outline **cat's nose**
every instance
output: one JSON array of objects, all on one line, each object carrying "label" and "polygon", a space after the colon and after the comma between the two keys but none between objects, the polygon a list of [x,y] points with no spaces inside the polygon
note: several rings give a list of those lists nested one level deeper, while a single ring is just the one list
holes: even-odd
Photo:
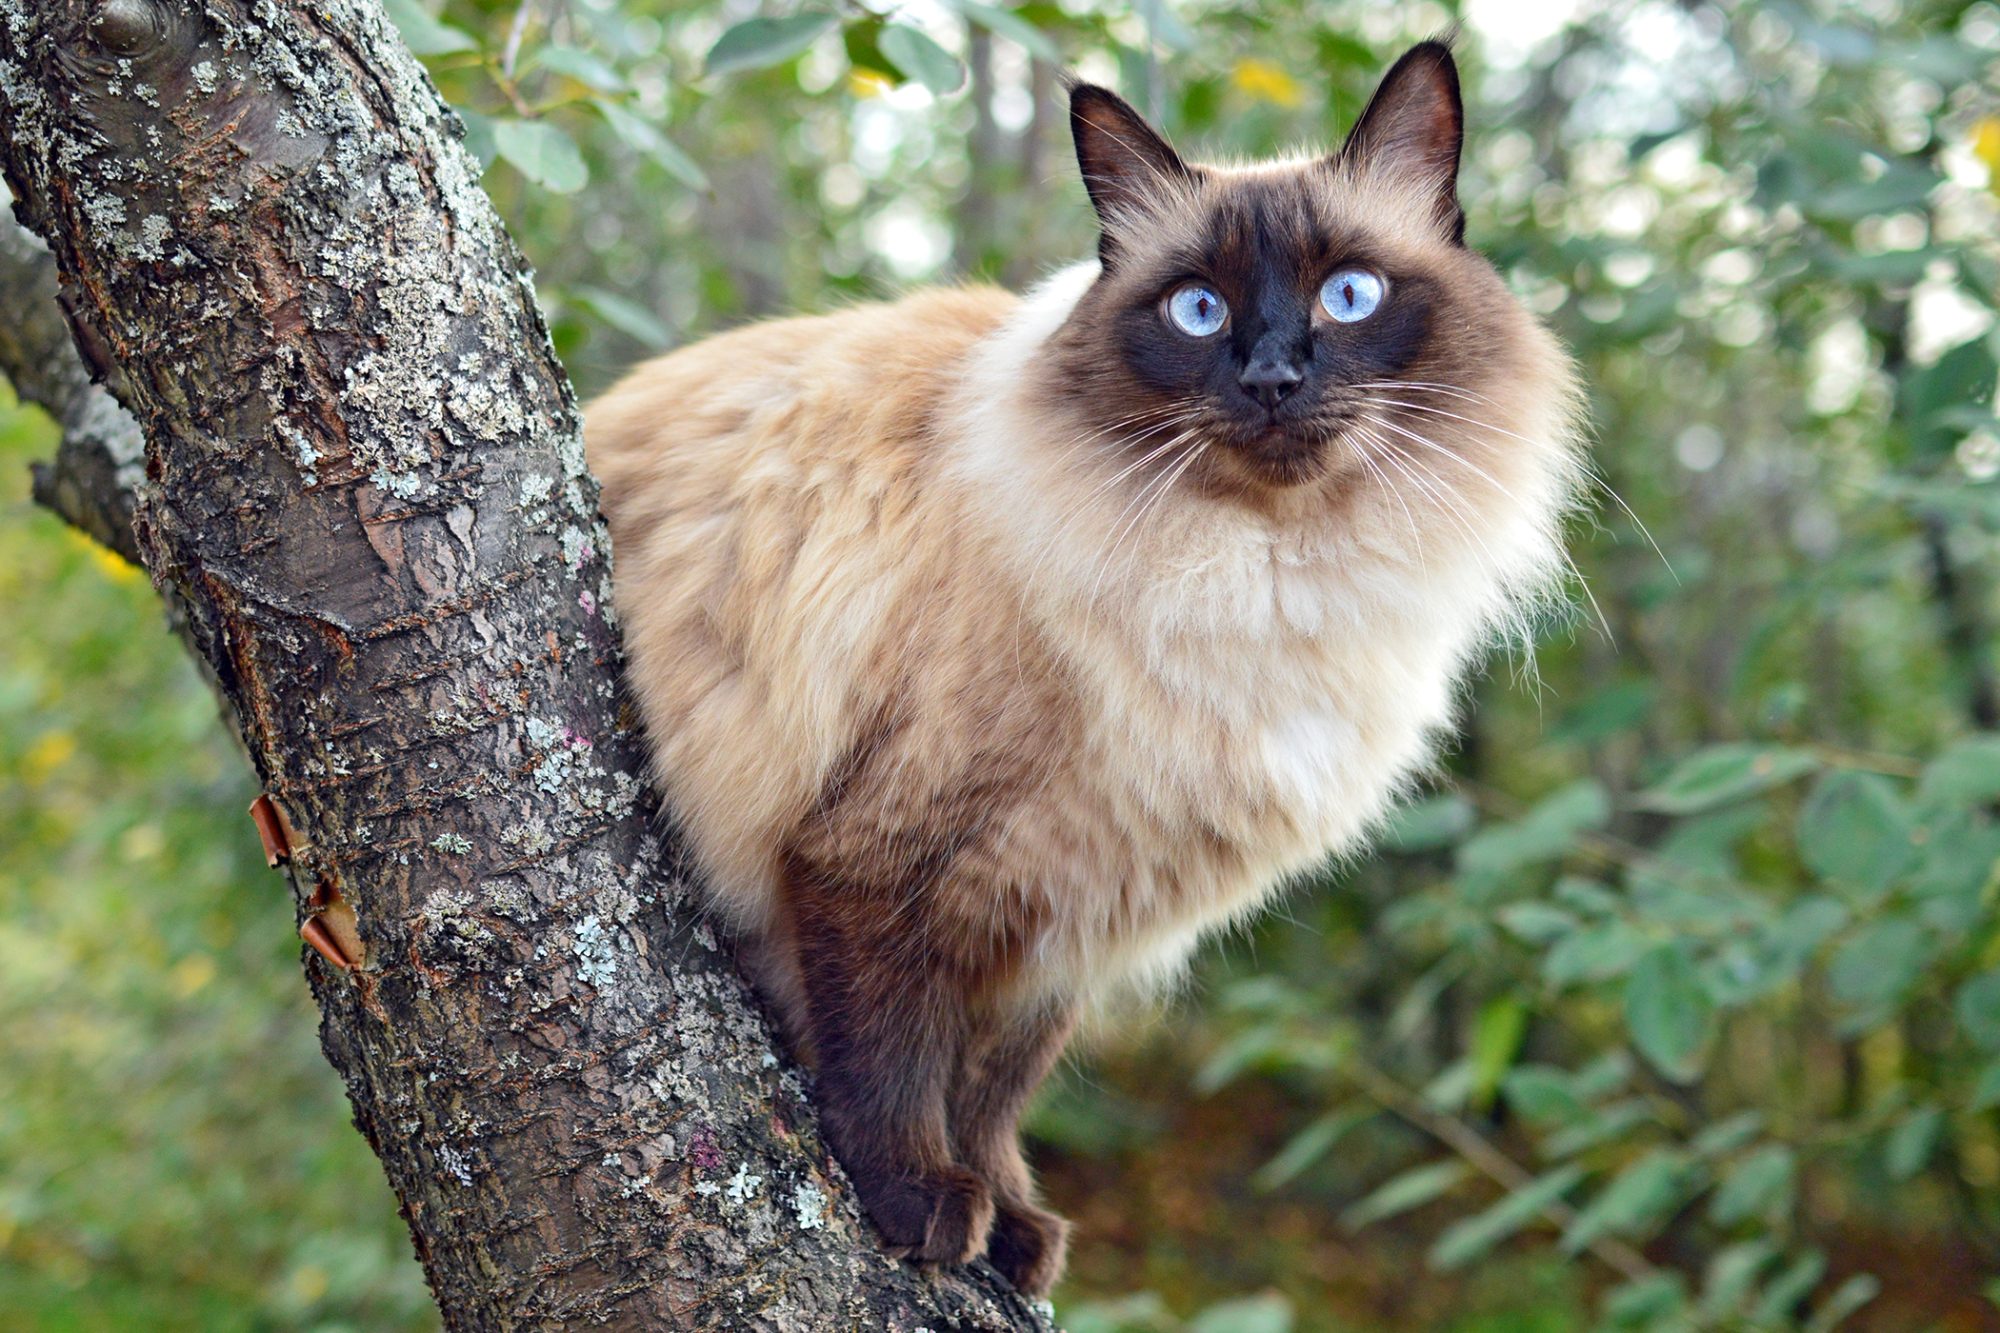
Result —
[{"label": "cat's nose", "polygon": [[1290,361],[1272,357],[1255,357],[1239,376],[1240,386],[1267,409],[1275,409],[1282,400],[1295,390],[1303,378],[1303,371]]}]

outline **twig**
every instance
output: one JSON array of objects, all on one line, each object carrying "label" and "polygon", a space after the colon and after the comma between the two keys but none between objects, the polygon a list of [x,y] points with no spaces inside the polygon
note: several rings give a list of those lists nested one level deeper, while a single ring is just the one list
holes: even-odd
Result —
[{"label": "twig", "polygon": [[502,53],[501,64],[502,73],[510,83],[514,78],[521,46],[523,42],[528,23],[537,7],[537,0],[522,0],[513,17]]},{"label": "twig", "polygon": [[[1457,1118],[1437,1110],[1391,1076],[1360,1059],[1352,1056],[1343,1066],[1343,1074],[1365,1094],[1392,1113],[1443,1144],[1479,1172],[1512,1193],[1534,1182],[1533,1174],[1498,1149],[1480,1133]],[[1597,1237],[1586,1243],[1584,1249],[1629,1280],[1637,1281],[1658,1277],[1660,1270],[1631,1245],[1612,1237]],[[1580,1216],[1575,1208],[1559,1199],[1542,1207],[1541,1217],[1566,1230]]]}]

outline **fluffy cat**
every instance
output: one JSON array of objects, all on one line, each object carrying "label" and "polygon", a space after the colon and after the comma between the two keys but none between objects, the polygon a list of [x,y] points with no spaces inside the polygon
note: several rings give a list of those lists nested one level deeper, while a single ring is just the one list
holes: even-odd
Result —
[{"label": "fluffy cat", "polygon": [[1112,988],[1170,979],[1198,938],[1252,912],[1284,881],[1357,844],[1448,727],[1457,681],[1490,635],[1550,586],[1561,560],[1558,526],[1578,476],[1576,387],[1569,359],[1464,239],[1456,186],[1463,117],[1449,49],[1425,42],[1399,60],[1338,152],[1246,168],[1188,164],[1114,93],[1079,84],[1069,94],[1077,157],[1102,229],[1098,262],[1071,267],[1022,299],[988,287],[953,288],[725,333],[643,365],[588,410],[586,435],[617,549],[617,601],[659,781],[756,978],[816,1075],[824,1130],[888,1245],[924,1262],[958,1263],[984,1253],[1024,1291],[1046,1293],[1061,1271],[1068,1225],[1038,1205],[1015,1124],[1088,1002]]}]

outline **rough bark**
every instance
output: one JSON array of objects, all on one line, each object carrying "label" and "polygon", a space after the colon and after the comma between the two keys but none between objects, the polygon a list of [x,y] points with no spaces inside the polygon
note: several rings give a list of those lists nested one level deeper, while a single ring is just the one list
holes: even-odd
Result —
[{"label": "rough bark", "polygon": [[[523,265],[492,213],[445,109],[372,0],[0,0],[0,154],[23,221],[46,238],[60,269],[77,344],[146,430],[133,543],[216,677],[261,780],[288,822],[297,910],[361,956],[351,971],[305,953],[326,1049],[393,1184],[448,1325],[459,1328],[1028,1329],[1049,1325],[987,1267],[927,1274],[884,1257],[817,1138],[805,1083],[779,1056],[727,957],[704,926],[646,793],[630,712],[618,695],[607,547],[568,382],[555,364]],[[130,428],[26,327],[34,303],[6,290],[15,335],[0,347],[24,392],[56,410],[72,437],[40,490],[65,514],[116,542],[133,492]]]}]

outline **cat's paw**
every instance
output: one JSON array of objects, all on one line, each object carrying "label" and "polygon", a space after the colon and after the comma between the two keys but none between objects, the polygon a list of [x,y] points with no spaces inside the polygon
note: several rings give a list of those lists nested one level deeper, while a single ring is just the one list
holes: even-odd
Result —
[{"label": "cat's paw", "polygon": [[1048,1295],[1065,1268],[1070,1223],[1061,1217],[1025,1203],[1005,1203],[999,1206],[987,1243],[986,1257],[1021,1293],[1038,1298]]},{"label": "cat's paw", "polygon": [[867,1183],[857,1181],[865,1207],[893,1253],[922,1263],[963,1264],[986,1248],[996,1208],[987,1186],[976,1175],[958,1168],[951,1168],[920,1179],[880,1179]]}]

